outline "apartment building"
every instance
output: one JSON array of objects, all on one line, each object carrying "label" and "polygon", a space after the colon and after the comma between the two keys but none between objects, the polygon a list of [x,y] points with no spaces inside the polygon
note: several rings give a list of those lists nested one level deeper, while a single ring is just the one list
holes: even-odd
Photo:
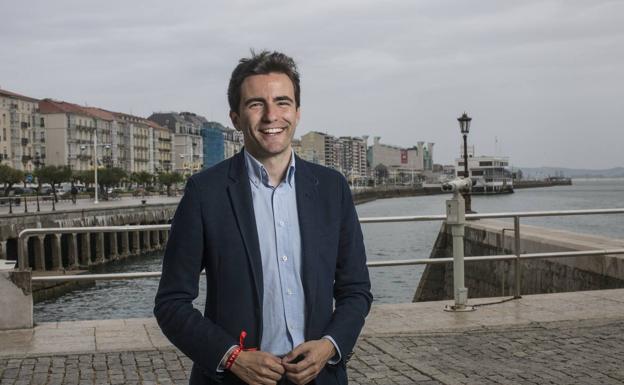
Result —
[{"label": "apartment building", "polygon": [[335,169],[339,171],[352,182],[357,179],[366,178],[368,175],[367,152],[367,136],[357,137],[344,136],[337,138],[329,134],[313,131],[302,136],[297,152],[303,159]]},{"label": "apartment building", "polygon": [[365,178],[368,176],[367,157],[367,136],[361,137],[340,137],[339,142],[341,150],[340,153],[341,158],[339,163],[341,171],[349,180],[351,182],[357,179]]},{"label": "apartment building", "polygon": [[17,169],[28,172],[44,164],[46,160],[46,136],[38,109],[39,100],[12,92],[0,89],[0,164],[5,164]]},{"label": "apartment building", "polygon": [[149,124],[152,129],[153,144],[154,150],[154,172],[158,173],[161,172],[171,172],[173,167],[172,163],[173,155],[173,142],[174,134],[169,129],[158,124],[152,121],[146,120],[147,124]]},{"label": "apartment building", "polygon": [[208,122],[205,118],[196,114],[189,112],[168,112],[164,113],[153,113],[148,119],[160,125],[169,129],[173,134],[173,143],[172,160],[173,170],[179,172],[186,174],[191,174],[200,170],[203,165],[203,143],[201,135],[201,130],[204,124]]},{"label": "apartment building", "polygon": [[231,157],[237,153],[241,151],[244,145],[244,137],[243,133],[237,130],[229,128],[225,128],[223,132],[224,140],[224,158],[226,159]]},{"label": "apartment building", "polygon": [[329,134],[313,131],[306,134],[301,137],[301,153],[300,155],[303,159],[341,171],[340,164],[340,159],[342,159],[340,141],[335,137]]},{"label": "apartment building", "polygon": [[39,109],[47,138],[46,165],[68,165],[74,170],[82,171],[93,169],[95,154],[97,154],[97,164],[101,166],[109,165],[116,166],[112,152],[117,149],[112,144],[112,130],[114,119],[113,113],[88,107],[84,107],[71,103],[49,99],[45,99],[39,102]]}]

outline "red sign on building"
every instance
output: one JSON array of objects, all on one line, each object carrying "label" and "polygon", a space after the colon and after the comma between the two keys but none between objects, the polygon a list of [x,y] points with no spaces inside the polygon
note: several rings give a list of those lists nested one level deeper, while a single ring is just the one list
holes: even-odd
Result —
[{"label": "red sign on building", "polygon": [[407,164],[408,162],[408,154],[407,150],[401,150],[401,164]]}]

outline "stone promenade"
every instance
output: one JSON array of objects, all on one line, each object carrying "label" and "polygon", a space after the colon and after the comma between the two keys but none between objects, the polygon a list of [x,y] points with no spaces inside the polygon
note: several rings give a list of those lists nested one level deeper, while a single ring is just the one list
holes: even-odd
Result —
[{"label": "stone promenade", "polygon": [[[374,306],[354,355],[348,365],[351,384],[624,384],[624,290],[598,291],[525,296],[521,299],[498,303],[502,298],[472,300],[472,304],[489,303],[470,313],[452,313],[442,311],[446,302],[435,302]],[[41,324],[33,330],[0,332],[0,384],[187,384],[191,362],[169,344],[159,331],[153,319],[131,319],[124,320],[84,321]]]}]

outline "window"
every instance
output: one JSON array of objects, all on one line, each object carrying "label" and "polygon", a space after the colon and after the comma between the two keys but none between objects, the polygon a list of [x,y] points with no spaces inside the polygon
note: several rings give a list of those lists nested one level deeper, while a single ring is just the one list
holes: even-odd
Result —
[{"label": "window", "polygon": [[3,140],[5,141],[7,140],[6,135],[6,127],[3,127]]},{"label": "window", "polygon": [[473,170],[472,173],[473,176],[482,176],[483,174],[483,170]]},{"label": "window", "polygon": [[480,161],[479,164],[479,166],[491,166],[493,165],[492,161]]}]

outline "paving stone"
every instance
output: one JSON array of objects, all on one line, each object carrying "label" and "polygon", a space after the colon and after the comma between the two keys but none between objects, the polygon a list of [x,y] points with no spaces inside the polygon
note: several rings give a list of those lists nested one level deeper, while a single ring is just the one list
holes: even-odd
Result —
[{"label": "paving stone", "polygon": [[[348,364],[350,383],[355,385],[396,384],[400,385],[469,384],[624,384],[624,374],[619,357],[624,357],[624,317],[610,320],[594,320],[541,324],[519,327],[471,329],[462,331],[373,336],[365,336],[360,339],[353,355]],[[0,360],[0,385],[62,384],[66,385],[95,384],[187,384],[192,362],[179,351],[170,348],[162,350],[58,355],[46,357],[11,357]]]}]

